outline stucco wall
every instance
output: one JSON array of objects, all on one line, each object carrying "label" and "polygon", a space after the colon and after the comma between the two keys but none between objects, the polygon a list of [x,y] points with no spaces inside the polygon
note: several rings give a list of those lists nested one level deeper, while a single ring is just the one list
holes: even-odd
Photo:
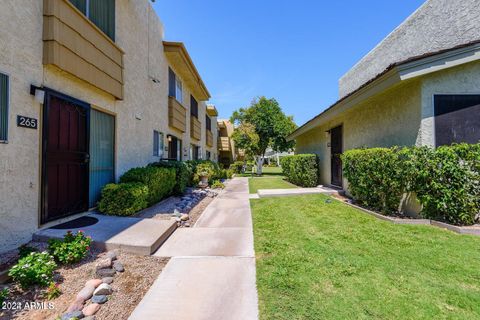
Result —
[{"label": "stucco wall", "polygon": [[381,147],[413,145],[420,143],[421,121],[421,81],[412,81],[389,90],[358,105],[348,111],[341,114],[320,126],[302,135],[297,138],[296,153],[314,153],[319,156],[320,166],[320,178],[321,184],[331,184],[330,155],[330,149],[327,145],[330,138],[326,136],[325,132],[339,125],[343,125],[343,142],[344,150],[363,147]]},{"label": "stucco wall", "polygon": [[[0,3],[0,71],[10,75],[9,144],[0,144],[0,231],[0,252],[12,249],[30,240],[32,234],[39,226],[41,147],[41,121],[38,131],[16,127],[16,115],[23,115],[41,120],[42,106],[29,94],[29,85],[45,86],[89,103],[95,108],[114,114],[116,118],[116,136],[115,175],[117,179],[127,170],[133,167],[142,166],[160,159],[153,156],[153,129],[163,132],[166,140],[167,134],[172,134],[183,140],[184,149],[190,145],[189,125],[186,133],[182,134],[168,127],[168,64],[163,51],[163,26],[148,0],[117,0],[117,11],[116,42],[125,51],[124,62],[124,101],[118,101],[112,96],[54,67],[44,67],[42,63],[42,51],[43,1],[27,1],[19,6],[18,1],[8,0]],[[205,102],[199,102],[199,117],[202,124],[202,140],[198,143],[202,148],[203,158],[207,149],[212,151],[212,156],[216,156],[217,134],[216,119],[212,117],[212,131],[214,135],[214,146],[206,149],[205,140]],[[190,89],[184,85],[184,105],[189,111],[190,105]],[[152,79],[161,81],[156,84]]]},{"label": "stucco wall", "polygon": [[422,80],[422,138],[421,145],[435,146],[434,125],[434,105],[433,98],[435,94],[480,94],[480,61],[467,64],[425,76]]},{"label": "stucco wall", "polygon": [[339,92],[340,98],[355,90],[361,85],[381,72],[391,64],[422,54],[449,48],[472,41],[480,39],[480,1],[476,0],[429,0],[397,28],[341,78],[339,82]]}]

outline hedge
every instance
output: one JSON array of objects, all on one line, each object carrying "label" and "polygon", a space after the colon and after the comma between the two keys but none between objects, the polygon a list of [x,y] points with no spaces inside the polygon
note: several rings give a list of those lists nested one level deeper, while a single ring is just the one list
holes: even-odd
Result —
[{"label": "hedge", "polygon": [[147,199],[148,205],[152,205],[160,201],[173,193],[176,182],[176,172],[175,168],[166,168],[150,166],[145,167],[129,169],[120,179],[120,183],[138,182],[144,184],[148,189],[148,195]]},{"label": "hedge", "polygon": [[300,154],[298,155],[286,156],[281,158],[281,164],[283,172],[286,177],[288,181],[296,185],[304,187],[316,187],[318,184],[318,157],[314,154]]},{"label": "hedge", "polygon": [[161,162],[156,162],[149,165],[149,166],[165,168],[171,168],[175,169],[176,173],[176,182],[173,190],[174,194],[178,195],[182,195],[185,191],[188,186],[191,186],[192,177],[193,173],[191,167],[184,162],[178,161],[159,161]]},{"label": "hedge", "polygon": [[392,148],[384,149],[368,149],[348,150],[342,157],[345,176],[349,183],[349,189],[353,197],[362,204],[380,211],[385,214],[397,214],[402,195],[410,192],[415,193],[422,206],[421,215],[426,218],[439,220],[458,225],[470,225],[474,223],[476,215],[480,212],[480,144],[471,145],[465,144],[459,144],[450,146],[443,146],[436,149],[425,147]]},{"label": "hedge", "polygon": [[148,198],[149,194],[148,187],[141,183],[123,183],[119,184],[107,184],[102,190],[101,199],[99,203],[99,211],[111,215],[129,216],[147,207],[148,207]]},{"label": "hedge", "polygon": [[232,170],[235,174],[239,174],[243,173],[244,162],[242,161],[236,161],[230,165],[229,169]]}]

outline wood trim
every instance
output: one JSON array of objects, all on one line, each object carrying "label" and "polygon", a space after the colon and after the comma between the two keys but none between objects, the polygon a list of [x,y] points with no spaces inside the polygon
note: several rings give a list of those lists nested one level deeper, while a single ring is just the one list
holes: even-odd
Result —
[{"label": "wood trim", "polygon": [[208,115],[212,117],[216,117],[218,116],[218,112],[215,106],[213,105],[209,105],[206,107],[206,111]]},{"label": "wood trim", "polygon": [[67,0],[44,0],[44,12],[43,35],[44,46],[43,53],[43,65],[53,65],[71,74],[112,95],[118,99],[123,99],[124,70],[123,65],[123,58],[124,52],[107,36]]},{"label": "wood trim", "polygon": [[190,134],[191,138],[198,140],[202,139],[201,138],[201,123],[196,117],[192,116],[190,118]]},{"label": "wood trim", "polygon": [[168,102],[169,100],[169,126],[182,132],[182,133],[186,132],[186,115],[187,111],[185,107],[178,102],[174,97],[169,97]]},{"label": "wood trim", "polygon": [[206,133],[206,145],[210,147],[214,146],[213,145],[213,134],[212,132],[207,130]]},{"label": "wood trim", "polygon": [[231,151],[230,142],[230,138],[226,137],[219,137],[218,142],[218,150],[221,151]]}]

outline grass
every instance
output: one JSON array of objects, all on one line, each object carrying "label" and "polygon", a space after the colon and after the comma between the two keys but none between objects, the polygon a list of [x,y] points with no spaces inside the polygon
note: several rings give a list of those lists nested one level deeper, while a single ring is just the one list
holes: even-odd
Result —
[{"label": "grass", "polygon": [[298,187],[286,181],[283,175],[281,168],[277,167],[263,167],[263,175],[260,177],[251,177],[251,174],[236,175],[239,176],[249,177],[249,193],[256,193],[260,189],[285,189],[296,188]]},{"label": "grass", "polygon": [[254,222],[255,247],[257,258],[257,283],[259,294],[261,319],[480,319],[480,238],[456,234],[429,226],[395,225],[367,215],[356,209],[321,195],[311,195],[294,197],[251,200]]}]

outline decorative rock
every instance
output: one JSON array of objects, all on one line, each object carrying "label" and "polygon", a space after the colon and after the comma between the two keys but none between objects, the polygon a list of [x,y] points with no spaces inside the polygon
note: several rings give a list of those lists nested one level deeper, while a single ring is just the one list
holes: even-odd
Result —
[{"label": "decorative rock", "polygon": [[96,295],[92,297],[91,301],[92,303],[101,304],[105,303],[107,300],[107,296],[105,295]]},{"label": "decorative rock", "polygon": [[84,315],[82,311],[74,311],[72,312],[68,312],[62,315],[61,320],[79,319],[85,318],[84,317]]},{"label": "decorative rock", "polygon": [[102,279],[102,282],[107,284],[111,284],[113,282],[114,278],[112,277],[106,277]]},{"label": "decorative rock", "polygon": [[91,316],[95,314],[100,308],[100,304],[96,303],[92,303],[85,307],[82,311],[85,316]]},{"label": "decorative rock", "polygon": [[115,251],[109,251],[106,253],[106,257],[112,260],[116,260],[117,259],[117,255]]},{"label": "decorative rock", "polygon": [[104,258],[96,263],[96,270],[105,269],[107,269],[111,267],[112,265],[112,259],[110,258]]},{"label": "decorative rock", "polygon": [[189,215],[187,214],[182,214],[181,219],[180,217],[181,221],[185,221],[189,220]]},{"label": "decorative rock", "polygon": [[92,287],[97,288],[101,283],[102,285],[102,280],[98,279],[94,279],[87,281],[85,285],[85,287],[90,286],[94,286]]},{"label": "decorative rock", "polygon": [[96,274],[101,278],[107,277],[111,277],[115,275],[116,274],[115,270],[111,269],[99,269],[101,270],[97,270]]},{"label": "decorative rock", "polygon": [[94,295],[108,295],[112,294],[113,290],[110,285],[103,283],[94,291]]},{"label": "decorative rock", "polygon": [[84,306],[84,301],[86,301],[82,298],[77,298],[69,307],[67,310],[67,313],[76,311],[80,311],[82,310]]},{"label": "decorative rock", "polygon": [[190,228],[188,227],[190,227],[190,223],[186,222],[184,225],[184,227]]},{"label": "decorative rock", "polygon": [[118,261],[115,261],[114,265],[113,263],[113,268],[118,272],[124,272],[124,267],[122,263]]},{"label": "decorative rock", "polygon": [[82,299],[83,301],[87,300],[91,298],[95,290],[95,287],[91,286],[85,286],[77,295],[77,299]]}]

